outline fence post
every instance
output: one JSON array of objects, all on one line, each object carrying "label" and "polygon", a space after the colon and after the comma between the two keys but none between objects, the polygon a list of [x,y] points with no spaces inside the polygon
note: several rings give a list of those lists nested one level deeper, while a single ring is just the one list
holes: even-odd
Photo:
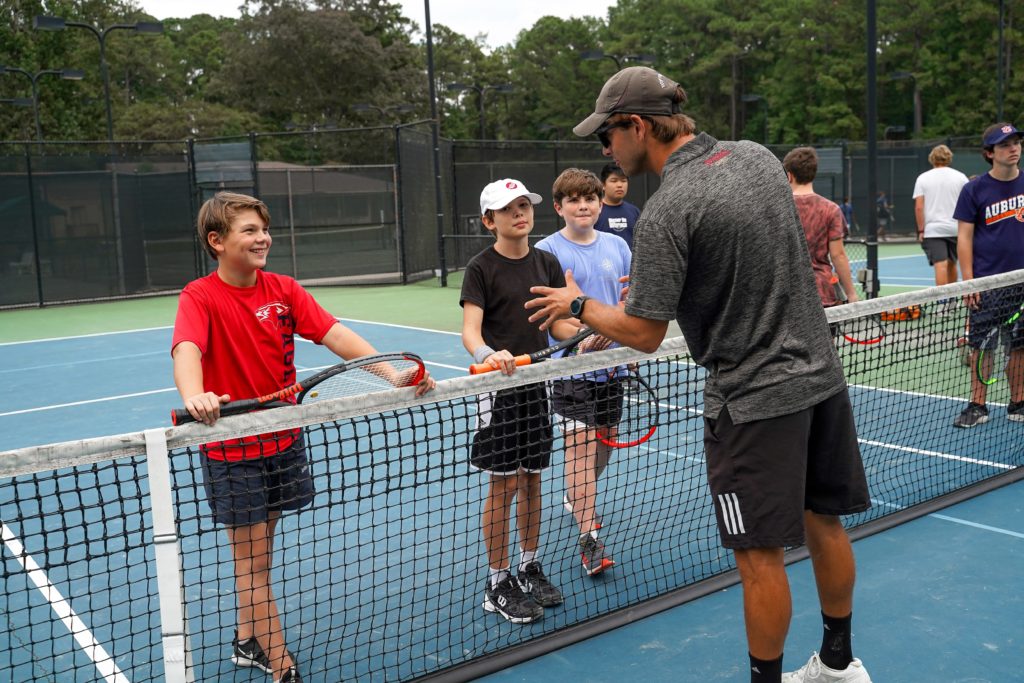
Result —
[{"label": "fence post", "polygon": [[393,172],[395,192],[396,245],[398,253],[398,265],[402,284],[408,284],[407,265],[405,242],[405,212],[402,197],[404,182],[404,176],[402,172],[401,155],[401,126],[394,125],[394,156],[395,160]]},{"label": "fence post", "polygon": [[253,183],[253,196],[260,199],[258,168],[257,134],[251,131],[249,134],[251,172]]},{"label": "fence post", "polygon": [[41,270],[41,260],[39,252],[39,243],[35,205],[35,197],[31,159],[30,145],[26,143],[24,148],[25,152],[26,169],[28,188],[28,195],[34,259],[34,266],[36,275],[37,295],[39,308],[44,306],[43,290]]}]

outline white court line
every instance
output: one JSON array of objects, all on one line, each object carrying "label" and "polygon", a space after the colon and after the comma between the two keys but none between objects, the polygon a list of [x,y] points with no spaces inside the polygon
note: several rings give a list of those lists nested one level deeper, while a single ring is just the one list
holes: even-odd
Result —
[{"label": "white court line", "polygon": [[122,673],[114,660],[98,642],[91,632],[32,557],[26,553],[22,544],[6,525],[0,522],[0,536],[11,555],[20,565],[50,605],[53,611],[72,635],[85,653],[93,662],[99,673],[107,683],[130,683],[129,679]]},{"label": "white court line", "polygon": [[[1024,534],[1000,528],[982,524],[938,513],[933,513],[926,516],[987,531],[1024,539]],[[907,506],[903,506],[875,499],[871,499],[873,504],[899,510],[903,510]]]},{"label": "white court line", "polygon": [[1015,469],[1015,466],[963,456],[954,455],[940,452],[887,443],[864,439],[858,439],[858,443],[884,448],[944,459],[987,466],[999,469],[1010,470]]},{"label": "white court line", "polygon": [[12,411],[0,413],[0,417],[30,413],[96,403],[155,394],[176,391],[174,388],[161,389],[114,396],[46,406]]},{"label": "white court line", "polygon": [[47,342],[99,337],[123,334],[127,334],[172,329],[172,326],[160,326],[162,327],[143,328],[128,330],[96,333],[59,337],[0,343],[0,346],[8,346],[26,344],[30,344],[40,342]]},{"label": "white court line", "polygon": [[14,369],[0,369],[0,374],[11,373],[15,373],[73,365],[113,361],[118,361],[131,358],[135,358],[162,355],[168,352],[164,351],[156,351],[143,353],[123,355],[112,357],[69,360],[64,362],[52,363],[34,366],[13,368]]}]

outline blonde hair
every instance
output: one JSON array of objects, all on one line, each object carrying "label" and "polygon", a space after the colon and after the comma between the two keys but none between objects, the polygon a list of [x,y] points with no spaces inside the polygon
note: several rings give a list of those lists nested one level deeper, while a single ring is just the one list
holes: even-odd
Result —
[{"label": "blonde hair", "polygon": [[932,149],[928,156],[929,163],[933,166],[947,166],[951,164],[953,158],[953,154],[949,147],[941,143]]},{"label": "blonde hair", "polygon": [[219,192],[203,204],[198,213],[197,226],[198,236],[205,250],[214,259],[218,258],[217,252],[209,242],[209,234],[215,232],[223,239],[229,230],[231,223],[238,214],[246,210],[254,210],[268,227],[270,223],[270,216],[266,205],[260,200],[252,196],[230,192]]}]

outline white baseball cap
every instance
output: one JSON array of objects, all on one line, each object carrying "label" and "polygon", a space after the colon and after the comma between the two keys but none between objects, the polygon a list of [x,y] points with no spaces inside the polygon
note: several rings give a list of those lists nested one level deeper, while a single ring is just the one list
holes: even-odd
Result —
[{"label": "white baseball cap", "polygon": [[543,201],[540,195],[529,192],[521,182],[510,178],[506,178],[489,183],[482,191],[480,197],[480,205],[481,215],[485,214],[488,210],[504,208],[516,198],[526,196],[535,206]]}]

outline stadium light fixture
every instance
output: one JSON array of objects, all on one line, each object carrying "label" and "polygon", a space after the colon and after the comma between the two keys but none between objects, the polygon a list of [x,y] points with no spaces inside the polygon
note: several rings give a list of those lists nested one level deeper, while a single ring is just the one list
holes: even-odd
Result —
[{"label": "stadium light fixture", "polygon": [[45,75],[54,75],[66,80],[82,80],[85,75],[83,71],[76,69],[52,69],[42,70],[34,73],[21,68],[0,65],[0,75],[8,73],[15,73],[25,76],[30,80],[32,89],[32,99],[22,98],[18,101],[28,101],[33,108],[36,131],[36,139],[42,141],[41,123],[39,112],[39,97],[38,80]]},{"label": "stadium light fixture", "polygon": [[468,84],[459,82],[447,83],[445,88],[450,91],[466,91],[471,90],[477,92],[479,105],[479,139],[485,139],[485,93],[489,90],[507,94],[515,91],[514,87],[511,83],[491,84],[481,86],[476,84]]},{"label": "stadium light fixture", "polygon": [[117,30],[127,30],[135,33],[150,34],[158,34],[163,32],[163,24],[159,22],[152,22],[142,21],[129,24],[116,24],[103,28],[97,27],[87,23],[72,21],[68,21],[62,17],[38,15],[33,18],[33,29],[47,31],[62,31],[68,27],[85,29],[89,31],[95,36],[99,43],[101,73],[103,82],[106,113],[107,135],[108,140],[113,140],[113,126],[111,102],[109,72],[105,54],[105,46],[107,37],[110,32]]}]

